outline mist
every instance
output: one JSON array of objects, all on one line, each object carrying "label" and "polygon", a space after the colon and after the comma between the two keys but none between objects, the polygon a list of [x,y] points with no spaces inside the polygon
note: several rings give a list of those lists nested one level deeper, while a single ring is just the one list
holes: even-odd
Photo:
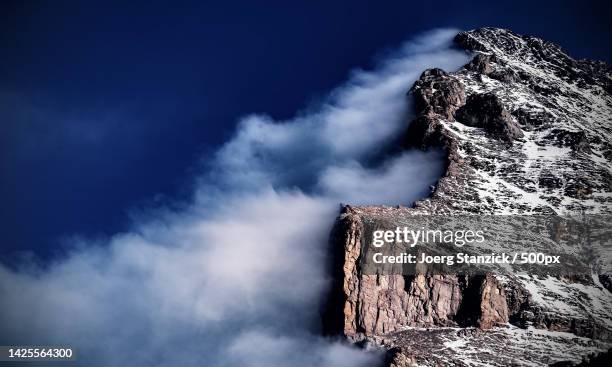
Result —
[{"label": "mist", "polygon": [[424,69],[434,66],[453,71],[468,62],[469,55],[452,48],[451,41],[457,30],[436,30],[406,43],[380,60],[374,70],[354,70],[346,82],[331,92],[321,104],[300,112],[289,121],[276,121],[266,114],[242,117],[234,136],[202,168],[190,206],[179,211],[153,211],[127,231],[102,242],[80,241],[68,255],[40,268],[28,263],[0,265],[0,342],[4,345],[68,345],[77,349],[77,365],[98,366],[372,366],[382,362],[382,355],[320,336],[319,311],[330,280],[325,268],[327,241],[340,203],[408,205],[425,196],[443,172],[444,160],[440,152],[407,151],[389,155],[389,146],[405,131],[412,110],[406,92]]}]

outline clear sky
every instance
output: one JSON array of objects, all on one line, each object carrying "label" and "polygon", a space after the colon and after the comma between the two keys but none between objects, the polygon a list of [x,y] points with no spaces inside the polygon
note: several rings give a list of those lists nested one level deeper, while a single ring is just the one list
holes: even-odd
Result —
[{"label": "clear sky", "polygon": [[231,135],[238,117],[255,112],[267,113],[277,119],[289,118],[347,78],[350,69],[370,66],[377,56],[417,33],[440,27],[474,28],[484,26],[503,27],[558,43],[576,57],[611,60],[609,10],[605,1],[381,1],[221,1],[217,2],[191,1],[1,1],[0,8],[0,229],[2,236],[1,257],[11,256],[22,250],[33,250],[46,257],[61,248],[61,239],[76,234],[88,237],[109,235],[128,227],[130,211],[180,200],[190,193],[191,181],[202,160]]}]

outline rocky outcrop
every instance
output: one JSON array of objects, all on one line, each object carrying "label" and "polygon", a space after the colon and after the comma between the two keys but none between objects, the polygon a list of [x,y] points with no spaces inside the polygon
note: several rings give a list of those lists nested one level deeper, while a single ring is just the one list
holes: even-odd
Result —
[{"label": "rocky outcrop", "polygon": [[424,71],[419,79],[410,91],[414,94],[415,106],[416,111],[421,115],[437,115],[447,120],[454,121],[454,114],[456,110],[464,104],[466,100],[464,87],[457,79],[440,69],[435,68]]},{"label": "rocky outcrop", "polygon": [[[567,351],[571,350],[573,363],[608,349],[612,341],[612,297],[610,291],[611,258],[592,255],[594,276],[563,277],[544,274],[533,276],[494,273],[476,274],[441,274],[428,267],[412,274],[366,274],[360,267],[363,246],[376,226],[390,228],[407,216],[439,214],[499,214],[612,213],[612,170],[609,162],[612,157],[612,73],[605,63],[572,59],[559,46],[531,37],[520,36],[506,30],[486,28],[458,34],[456,40],[458,45],[475,54],[471,62],[454,74],[438,69],[426,70],[410,90],[408,97],[414,100],[415,114],[402,141],[405,148],[443,147],[447,154],[447,171],[427,198],[410,207],[344,207],[335,228],[332,245],[337,252],[336,297],[327,311],[344,320],[334,324],[326,321],[328,331],[342,334],[354,341],[363,340],[389,349],[388,366],[407,366],[468,365],[469,360],[491,365],[551,364],[567,360]],[[482,346],[509,359],[478,351]]]},{"label": "rocky outcrop", "polygon": [[479,298],[480,308],[479,313],[478,326],[483,329],[489,329],[494,326],[506,324],[509,320],[509,310],[504,288],[496,279],[493,275],[487,274],[480,286]]},{"label": "rocky outcrop", "polygon": [[606,361],[608,348],[605,343],[592,339],[577,337],[571,334],[507,327],[484,331],[473,328],[442,328],[416,329],[399,332],[395,340],[395,345],[389,349],[386,365],[396,367],[441,366],[548,366],[556,364],[560,366],[587,366]]},{"label": "rocky outcrop", "polygon": [[[363,224],[364,217],[368,215],[368,209],[345,207],[344,212],[336,225],[334,232],[338,234],[334,239],[344,250],[343,275],[342,289],[346,298],[343,304],[336,303],[333,307],[341,307],[344,322],[339,332],[356,341],[372,335],[383,335],[408,327],[453,326],[473,326],[485,329],[508,322],[510,314],[504,287],[492,275],[455,275],[431,274],[429,269],[421,268],[419,274],[409,275],[398,274],[394,275],[361,274],[359,261],[366,230]],[[337,309],[329,311],[339,314]],[[376,219],[368,216],[368,220]]]},{"label": "rocky outcrop", "polygon": [[445,146],[450,143],[443,133],[443,128],[437,121],[444,120],[455,121],[455,113],[458,108],[465,104],[466,99],[464,86],[459,81],[442,70],[436,68],[424,71],[419,79],[410,90],[410,93],[414,98],[417,117],[411,124],[406,136],[406,144],[416,146],[423,148],[430,146]]},{"label": "rocky outcrop", "polygon": [[501,214],[601,212],[609,213],[611,205],[612,178],[609,162],[612,157],[612,127],[610,122],[612,73],[605,63],[572,59],[557,46],[532,37],[520,36],[506,30],[485,28],[459,34],[456,38],[457,44],[476,54],[473,60],[462,69],[454,73],[447,73],[438,69],[426,71],[411,89],[410,97],[418,101],[415,119],[410,123],[404,138],[404,146],[423,148],[441,146],[447,151],[449,160],[447,174],[442,178],[429,198],[417,203],[417,207],[434,210],[438,213],[486,213]]},{"label": "rocky outcrop", "polygon": [[482,128],[489,133],[496,137],[510,141],[519,138],[524,137],[522,131],[515,119],[504,107],[498,97],[492,93],[474,94],[469,97],[465,105],[458,109],[457,114],[457,119],[467,126],[477,127]]}]

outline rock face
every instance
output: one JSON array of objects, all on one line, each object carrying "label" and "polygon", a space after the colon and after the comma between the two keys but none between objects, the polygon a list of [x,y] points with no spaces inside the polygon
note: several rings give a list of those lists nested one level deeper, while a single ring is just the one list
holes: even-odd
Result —
[{"label": "rock face", "polygon": [[397,274],[365,274],[360,267],[362,244],[371,237],[371,229],[377,227],[391,228],[413,215],[468,214],[500,215],[569,214],[575,213],[612,214],[612,72],[606,63],[573,59],[557,46],[533,37],[520,36],[503,29],[485,28],[458,34],[455,43],[475,55],[471,62],[454,74],[435,69],[426,70],[410,90],[409,97],[415,100],[416,117],[409,123],[403,142],[405,148],[443,147],[448,154],[447,172],[428,197],[409,208],[345,206],[336,223],[332,243],[336,256],[336,284],[328,312],[337,316],[326,318],[328,332],[342,334],[354,341],[365,341],[389,349],[389,366],[488,365],[549,365],[559,362],[579,363],[609,349],[612,344],[612,295],[610,291],[611,258],[593,255],[592,275],[569,278],[549,275],[539,276],[492,273],[482,274],[437,274],[428,269],[413,275]]},{"label": "rock face", "polygon": [[412,88],[415,98],[415,107],[421,114],[431,116],[436,114],[453,122],[455,111],[461,106],[465,104],[465,91],[464,87],[459,81],[442,70],[437,68],[426,70]]},{"label": "rock face", "polygon": [[486,93],[484,94],[472,94],[465,104],[457,112],[457,119],[465,125],[473,127],[478,127],[491,134],[495,137],[510,141],[523,137],[523,133],[517,122],[504,107],[499,98],[493,93]]}]

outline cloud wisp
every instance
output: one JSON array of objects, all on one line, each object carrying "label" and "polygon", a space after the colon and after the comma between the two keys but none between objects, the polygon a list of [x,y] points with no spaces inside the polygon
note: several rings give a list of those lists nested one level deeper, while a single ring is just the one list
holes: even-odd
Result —
[{"label": "cloud wisp", "polygon": [[79,365],[96,366],[331,366],[372,366],[380,362],[380,355],[320,337],[319,310],[329,279],[325,271],[327,239],[340,203],[407,205],[423,196],[442,173],[443,161],[439,152],[406,152],[393,156],[384,155],[386,147],[405,129],[410,109],[405,93],[424,69],[435,66],[452,71],[467,62],[468,55],[449,46],[454,30],[437,30],[408,43],[382,61],[374,71],[354,71],[346,83],[332,92],[323,104],[288,121],[275,121],[268,116],[256,115],[243,118],[234,137],[221,148],[199,179],[190,208],[137,223],[130,232],[116,235],[102,245],[83,243],[65,258],[41,268],[23,266],[13,270],[0,264],[0,340],[4,345],[33,344],[72,345],[78,349]]}]

